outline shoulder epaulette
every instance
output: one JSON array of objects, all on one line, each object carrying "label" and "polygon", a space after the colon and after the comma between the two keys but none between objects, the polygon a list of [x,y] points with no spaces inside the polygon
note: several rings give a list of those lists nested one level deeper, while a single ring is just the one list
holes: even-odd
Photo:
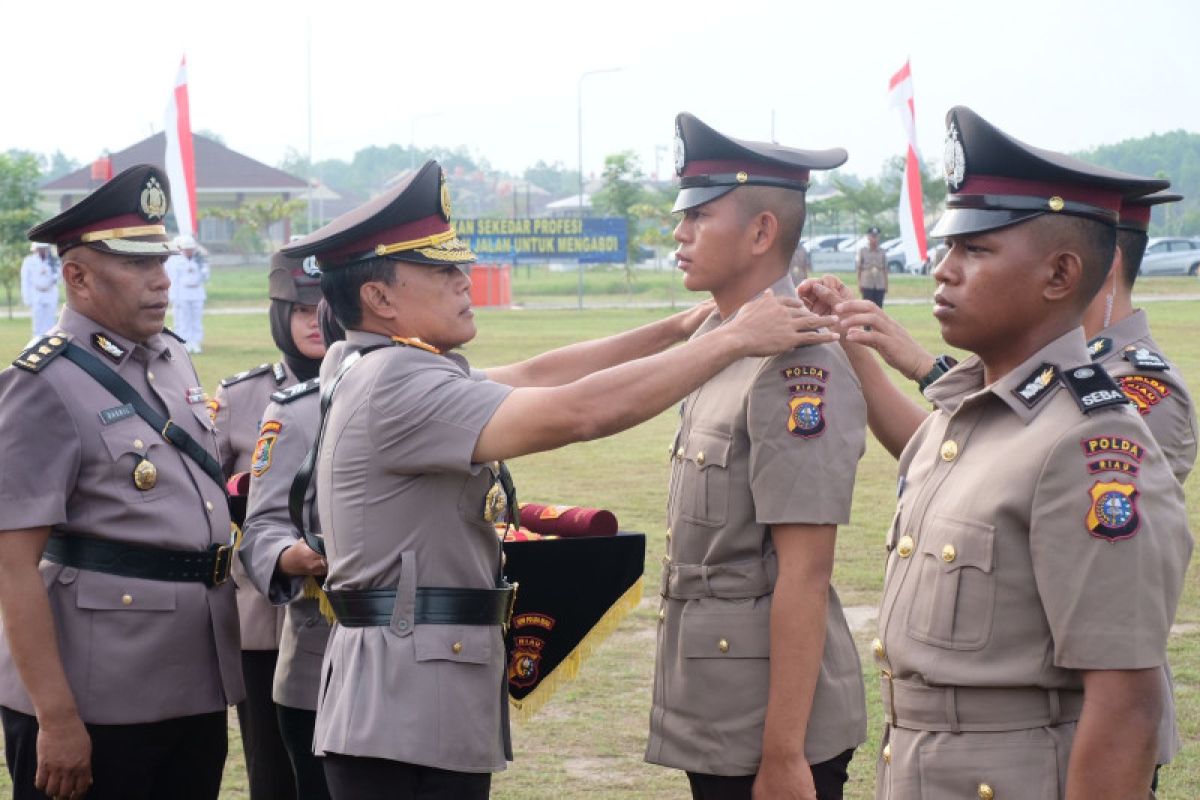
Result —
[{"label": "shoulder epaulette", "polygon": [[66,335],[58,331],[44,336],[33,342],[24,349],[12,363],[15,366],[30,372],[39,372],[51,361],[65,349],[69,341]]},{"label": "shoulder epaulette", "polygon": [[1093,361],[1098,360],[1109,352],[1113,345],[1113,340],[1109,337],[1099,336],[1094,338],[1087,343],[1088,352]]},{"label": "shoulder epaulette", "polygon": [[181,343],[186,344],[186,340],[178,334],[168,327],[164,326],[162,332],[172,337]]},{"label": "shoulder epaulette", "polygon": [[1129,400],[1119,386],[1099,363],[1067,369],[1062,371],[1063,382],[1081,410],[1086,414],[1106,407],[1127,404]]},{"label": "shoulder epaulette", "polygon": [[223,379],[220,383],[221,386],[226,388],[249,379],[268,373],[272,370],[272,365],[267,362],[256,367],[236,374]]},{"label": "shoulder epaulette", "polygon": [[319,378],[313,378],[305,381],[275,392],[271,395],[271,399],[277,403],[286,404],[306,395],[319,391]]},{"label": "shoulder epaulette", "polygon": [[1143,370],[1165,371],[1170,369],[1170,365],[1162,355],[1147,348],[1130,345],[1124,349],[1123,358],[1136,367]]},{"label": "shoulder epaulette", "polygon": [[277,362],[272,365],[272,373],[277,385],[281,385],[287,380],[287,374],[283,362]]}]

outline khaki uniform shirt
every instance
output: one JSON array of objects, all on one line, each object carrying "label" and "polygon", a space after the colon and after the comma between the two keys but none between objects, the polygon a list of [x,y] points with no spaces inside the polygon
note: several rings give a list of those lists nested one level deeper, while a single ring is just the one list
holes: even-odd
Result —
[{"label": "khaki uniform shirt", "polygon": [[966,360],[925,391],[935,407],[901,455],[898,508],[887,539],[888,558],[874,658],[882,671],[885,706],[894,706],[879,767],[876,798],[949,798],[983,796],[982,783],[998,798],[1059,798],[1064,792],[1071,745],[1081,704],[1083,671],[1161,667],[1192,545],[1180,487],[1145,425],[1130,405],[1103,406],[1085,414],[1052,368],[1071,373],[1089,362],[1081,328],[1054,341],[991,386],[983,386],[983,366],[977,356]]},{"label": "khaki uniform shirt", "polygon": [[[1151,335],[1144,310],[1136,310],[1129,317],[1104,329],[1087,344],[1093,361],[1101,364],[1118,382],[1143,419],[1166,458],[1177,480],[1183,484],[1195,463],[1197,452],[1197,424],[1195,408],[1191,395],[1177,367],[1166,360]],[[1173,688],[1169,669],[1164,669],[1164,718],[1159,733],[1158,763],[1168,763],[1182,746],[1176,720]]]},{"label": "khaki uniform shirt", "polygon": [[[501,547],[493,524],[484,519],[484,499],[494,481],[492,468],[471,461],[479,434],[511,389],[472,373],[461,355],[431,353],[415,347],[389,346],[367,355],[345,374],[333,397],[317,468],[317,502],[329,560],[328,590],[397,588],[397,599],[391,626],[346,628],[335,624],[324,662],[314,741],[314,751],[381,758],[465,772],[501,771],[510,755],[504,645],[500,626],[412,624],[416,587],[494,588],[500,571]],[[392,344],[385,336],[350,330],[344,355],[373,344]],[[325,358],[321,379],[328,383],[341,361]]]},{"label": "khaki uniform shirt", "polygon": [[[209,407],[217,431],[222,467],[227,477],[250,470],[263,410],[269,404],[271,393],[295,384],[298,378],[281,361],[267,369],[257,368],[252,375],[239,380],[237,375],[227,380],[231,385],[220,385]],[[285,613],[284,609],[272,607],[263,595],[254,589],[240,559],[235,559],[232,573],[236,587],[243,650],[278,650]]]},{"label": "khaki uniform shirt", "polygon": [[872,250],[864,246],[857,252],[856,267],[859,289],[877,289],[888,290],[888,271],[886,261],[886,252],[881,249]]},{"label": "khaki uniform shirt", "polygon": [[1184,482],[1195,464],[1197,453],[1197,420],[1194,402],[1178,367],[1166,359],[1151,335],[1145,312],[1139,309],[1125,319],[1103,330],[1088,343],[1094,361],[1101,364],[1120,383],[1123,390],[1141,414],[1180,483]]},{"label": "khaki uniform shirt", "polygon": [[[668,554],[665,561],[647,761],[689,771],[722,775],[755,775],[760,761],[768,694],[772,593],[778,569],[770,526],[777,524],[843,524],[849,521],[856,465],[864,450],[866,411],[859,383],[841,348],[836,344],[799,348],[772,358],[745,358],[731,365],[686,398],[672,453],[672,470],[668,504]],[[836,592],[830,586],[824,651],[806,736],[806,756],[810,763],[823,762],[866,741],[866,713],[860,661]],[[771,287],[778,296],[795,294],[787,277]],[[722,322],[715,312],[695,334],[701,337]]]},{"label": "khaki uniform shirt", "polygon": [[[58,355],[37,374],[10,366],[0,373],[0,532],[47,526],[62,532],[155,547],[200,551],[230,541],[230,519],[222,489],[191,459],[165,441],[156,430],[113,397],[77,365]],[[133,724],[219,711],[243,698],[234,587],[228,583],[211,589],[200,583],[127,578],[42,561],[39,568],[48,592],[62,663],[82,719],[93,724]],[[197,375],[181,343],[164,333],[151,337],[145,345],[131,342],[66,307],[57,329],[113,369],[149,402],[212,453],[217,449]],[[31,715],[34,711],[11,657],[6,637],[0,640],[0,704]],[[157,484],[140,491],[133,481],[134,467],[144,458],[157,468]],[[98,336],[108,339],[109,350],[102,349]]]},{"label": "khaki uniform shirt", "polygon": [[[287,402],[271,402],[265,410],[251,475],[250,490],[243,544],[239,555],[255,589],[274,604],[286,606],[286,613],[273,685],[274,702],[289,707],[315,711],[321,663],[331,626],[320,613],[318,600],[302,596],[304,578],[281,574],[276,568],[280,555],[303,535],[292,526],[288,505],[292,483],[315,439],[319,423],[320,392],[315,390]],[[320,532],[318,516],[314,504],[316,483],[310,483],[303,514],[311,531]]]}]

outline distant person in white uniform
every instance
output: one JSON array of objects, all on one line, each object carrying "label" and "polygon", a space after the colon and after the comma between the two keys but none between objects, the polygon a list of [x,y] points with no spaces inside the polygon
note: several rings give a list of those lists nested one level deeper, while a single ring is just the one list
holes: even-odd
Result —
[{"label": "distant person in white uniform", "polygon": [[203,329],[203,309],[206,296],[205,286],[210,276],[209,266],[199,251],[195,239],[189,235],[179,235],[173,242],[179,252],[168,259],[165,266],[171,281],[170,298],[174,308],[174,330],[185,342],[186,349],[191,353],[202,353]]},{"label": "distant person in white uniform", "polygon": [[22,303],[30,308],[32,321],[32,332],[35,338],[46,334],[54,327],[57,319],[60,274],[57,259],[53,256],[49,245],[45,243],[32,243],[31,253],[23,260],[21,270],[21,291]]}]

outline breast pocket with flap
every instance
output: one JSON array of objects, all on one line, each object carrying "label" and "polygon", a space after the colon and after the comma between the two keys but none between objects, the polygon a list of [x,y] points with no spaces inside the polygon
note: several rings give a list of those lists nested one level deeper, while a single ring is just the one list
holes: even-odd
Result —
[{"label": "breast pocket with flap", "polygon": [[952,650],[977,650],[983,648],[989,640],[992,627],[996,589],[996,578],[993,570],[995,529],[992,525],[938,514],[920,533],[913,557],[918,560],[908,619],[908,634],[918,641]]}]

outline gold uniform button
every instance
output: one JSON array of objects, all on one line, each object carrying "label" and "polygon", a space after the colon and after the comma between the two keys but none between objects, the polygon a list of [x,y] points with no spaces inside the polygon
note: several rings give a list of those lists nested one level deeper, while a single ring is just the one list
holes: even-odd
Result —
[{"label": "gold uniform button", "polygon": [[875,638],[872,643],[872,649],[874,656],[878,659],[883,659],[886,651],[881,639]]},{"label": "gold uniform button", "polygon": [[725,639],[720,639],[717,646],[719,651],[723,653],[727,653],[730,647],[728,641]]},{"label": "gold uniform button", "polygon": [[664,555],[662,558],[662,563],[665,565],[670,565],[671,561],[671,557],[668,555]]},{"label": "gold uniform button", "polygon": [[705,456],[703,451],[699,451],[696,457],[696,461],[697,465],[703,465],[705,462]]},{"label": "gold uniform button", "polygon": [[660,609],[658,612],[658,619],[661,624],[665,619],[665,609]]},{"label": "gold uniform button", "polygon": [[147,371],[147,380],[149,381],[153,381],[154,379],[154,375],[152,371]]},{"label": "gold uniform button", "polygon": [[910,536],[906,535],[899,540],[896,550],[898,555],[902,558],[907,558],[912,554],[914,547],[914,541]]},{"label": "gold uniform button", "polygon": [[206,501],[205,504],[206,510],[211,513],[214,509],[214,504],[210,501]]},{"label": "gold uniform button", "polygon": [[956,550],[952,544],[947,544],[942,548],[941,557],[944,562],[949,563],[953,562],[956,558]]},{"label": "gold uniform button", "polygon": [[132,442],[134,447],[139,450],[144,448],[144,441],[140,439],[136,439]]},{"label": "gold uniform button", "polygon": [[980,783],[978,789],[978,797],[982,800],[994,800],[995,796],[995,792],[989,784],[985,783]]},{"label": "gold uniform button", "polygon": [[941,445],[940,453],[942,460],[948,462],[952,461],[957,457],[959,450],[957,443],[953,440],[947,440]]},{"label": "gold uniform button", "polygon": [[890,743],[883,748],[882,755],[883,760],[886,764],[890,764],[891,760],[891,752]]},{"label": "gold uniform button", "polygon": [[121,599],[122,604],[127,606],[133,604],[133,597],[129,594],[124,594]]},{"label": "gold uniform button", "polygon": [[676,458],[683,459],[685,455],[685,451],[683,447],[679,447],[675,452]]},{"label": "gold uniform button", "polygon": [[463,646],[462,642],[455,642],[452,646],[452,651],[456,654],[462,653]]}]

